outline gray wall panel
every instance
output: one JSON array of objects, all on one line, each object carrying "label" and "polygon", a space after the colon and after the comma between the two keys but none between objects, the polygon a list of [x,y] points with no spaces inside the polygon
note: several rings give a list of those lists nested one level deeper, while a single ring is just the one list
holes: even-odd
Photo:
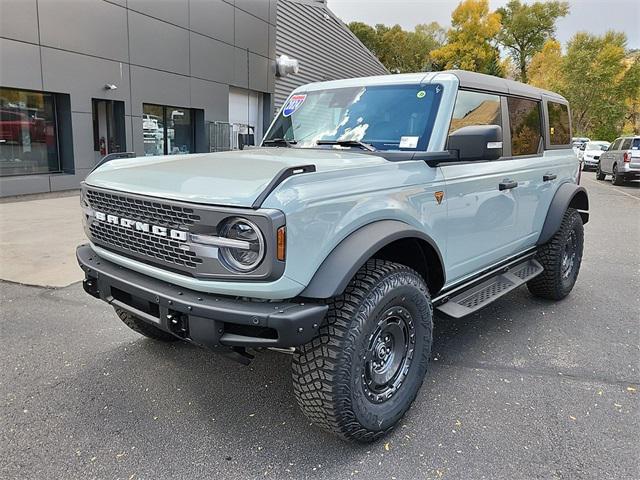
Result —
[{"label": "gray wall panel", "polygon": [[249,49],[251,51],[266,56],[268,55],[268,23],[236,8],[235,21],[235,45],[241,48]]},{"label": "gray wall panel", "polygon": [[139,156],[144,156],[143,130],[143,122],[142,117],[132,117],[132,130],[133,142],[132,147],[129,147],[130,150],[135,152]]},{"label": "gray wall panel", "polygon": [[30,175],[26,176],[0,177],[0,197],[46,192],[50,191],[49,175]]},{"label": "gray wall panel", "polygon": [[42,81],[40,59],[40,47],[22,42],[4,39],[0,38],[0,86],[11,87],[15,87],[25,89],[42,90]]},{"label": "gray wall panel", "polygon": [[[190,107],[190,81],[189,77],[163,72],[135,66],[131,66],[132,88],[132,102],[131,109],[133,115],[142,116],[142,103],[148,103],[181,107]],[[140,129],[140,136],[142,139],[142,134]]]},{"label": "gray wall panel", "polygon": [[229,105],[229,89],[228,85],[191,78],[191,104],[198,108],[204,109],[205,121],[211,122],[216,121],[228,121]]},{"label": "gray wall panel", "polygon": [[190,30],[212,37],[230,44],[234,44],[234,6],[221,0],[190,0]]},{"label": "gray wall panel", "polygon": [[37,9],[36,0],[0,0],[0,36],[33,43],[38,43],[38,32]]},{"label": "gray wall panel", "polygon": [[270,4],[269,0],[235,0],[235,6],[263,20],[268,22],[270,18]]},{"label": "gray wall panel", "polygon": [[126,62],[128,58],[126,9],[113,4],[99,0],[38,0],[41,44],[53,47]]},{"label": "gray wall panel", "polygon": [[191,37],[191,75],[197,77],[224,83],[232,83],[233,77],[234,47],[228,44],[194,33],[190,33]]},{"label": "gray wall panel", "polygon": [[[130,104],[129,64],[118,62],[42,47],[42,58],[44,85],[44,90],[56,92],[71,92],[71,107],[72,111],[92,113],[92,98],[125,101],[125,112],[129,114]],[[117,86],[117,90],[105,90],[105,84],[113,84]]]},{"label": "gray wall panel", "polygon": [[50,180],[50,185],[51,191],[62,191],[66,190],[77,189],[79,185],[86,177],[90,173],[91,169],[77,169],[75,174],[63,174],[51,175]]},{"label": "gray wall panel", "polygon": [[189,71],[189,31],[138,13],[130,11],[129,16],[130,48],[131,63],[161,70],[188,75]]},{"label": "gray wall panel", "polygon": [[236,47],[234,50],[234,73],[232,85],[247,88],[248,88],[248,53],[246,50]]},{"label": "gray wall panel", "polygon": [[127,5],[129,9],[134,10],[185,28],[189,28],[189,0],[128,0]]},{"label": "gray wall panel", "polygon": [[266,58],[249,52],[249,89],[262,92],[268,91],[268,82],[267,77],[269,70],[269,60]]}]

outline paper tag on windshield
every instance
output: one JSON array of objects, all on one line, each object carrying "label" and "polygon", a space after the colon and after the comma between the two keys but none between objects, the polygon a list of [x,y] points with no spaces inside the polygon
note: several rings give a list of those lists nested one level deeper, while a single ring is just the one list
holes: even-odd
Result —
[{"label": "paper tag on windshield", "polygon": [[289,100],[285,106],[283,110],[283,116],[288,117],[292,115],[304,102],[306,98],[307,94],[300,94],[291,96]]},{"label": "paper tag on windshield", "polygon": [[418,143],[419,139],[419,136],[402,136],[400,139],[399,148],[409,148],[413,149],[417,148]]}]

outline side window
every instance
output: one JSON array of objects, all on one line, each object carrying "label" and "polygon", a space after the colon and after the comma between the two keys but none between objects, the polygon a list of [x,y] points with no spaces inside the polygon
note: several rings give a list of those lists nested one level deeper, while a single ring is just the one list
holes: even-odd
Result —
[{"label": "side window", "polygon": [[541,126],[540,103],[532,100],[511,97],[507,97],[507,101],[510,124],[512,156],[525,155],[537,154],[541,138]]},{"label": "side window", "polygon": [[501,116],[500,97],[495,95],[459,90],[457,96],[449,131],[450,134],[463,127],[475,125],[496,125],[501,126]]},{"label": "side window", "polygon": [[629,150],[631,149],[632,139],[630,138],[628,138],[623,140],[622,145],[620,148],[622,150]]},{"label": "side window", "polygon": [[570,130],[569,114],[567,105],[554,102],[547,102],[547,105],[549,117],[549,136],[551,145],[565,145],[569,144],[571,139]]},{"label": "side window", "polygon": [[617,138],[609,149],[609,151],[613,151],[620,150],[620,145],[623,139],[619,138],[618,139]]}]

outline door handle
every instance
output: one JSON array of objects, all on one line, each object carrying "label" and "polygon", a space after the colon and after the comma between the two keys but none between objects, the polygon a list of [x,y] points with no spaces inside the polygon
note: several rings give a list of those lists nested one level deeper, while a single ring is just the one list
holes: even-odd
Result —
[{"label": "door handle", "polygon": [[517,181],[509,180],[504,180],[503,182],[499,183],[499,189],[500,191],[512,189],[517,187],[518,186],[518,182]]},{"label": "door handle", "polygon": [[546,182],[554,180],[557,178],[557,175],[555,174],[548,173],[543,175],[543,181]]}]

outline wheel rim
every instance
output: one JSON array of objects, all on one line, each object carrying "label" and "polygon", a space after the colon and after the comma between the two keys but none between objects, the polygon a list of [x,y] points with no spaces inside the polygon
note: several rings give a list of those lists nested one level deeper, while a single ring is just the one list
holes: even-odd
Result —
[{"label": "wheel rim", "polygon": [[384,312],[369,340],[369,344],[365,357],[365,367],[362,376],[363,389],[368,398],[375,403],[382,403],[388,400],[395,394],[402,384],[409,370],[415,348],[415,329],[413,319],[408,310],[403,307],[395,306]]},{"label": "wheel rim", "polygon": [[571,230],[568,238],[563,250],[562,261],[562,279],[568,279],[572,274],[576,263],[577,253],[577,240],[576,235],[574,230]]}]

